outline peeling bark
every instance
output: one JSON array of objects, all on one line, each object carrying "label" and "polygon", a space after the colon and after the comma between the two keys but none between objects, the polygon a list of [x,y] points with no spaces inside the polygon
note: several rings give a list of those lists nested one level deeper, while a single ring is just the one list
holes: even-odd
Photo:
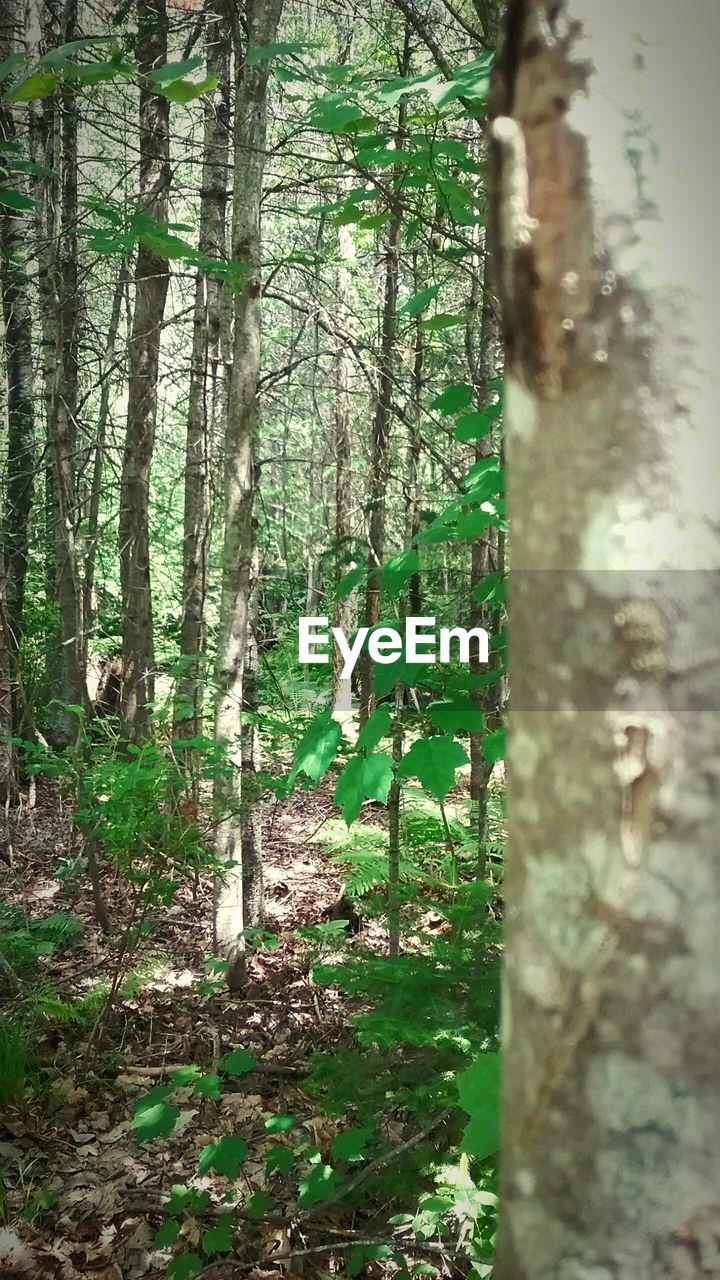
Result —
[{"label": "peeling bark", "polygon": [[[695,0],[679,15],[654,0],[520,0],[509,7],[506,41],[494,88],[494,249],[499,259],[507,353],[507,430],[512,544],[510,660],[512,695],[502,1126],[502,1207],[495,1280],[705,1280],[720,1270],[720,1020],[718,1009],[720,866],[716,844],[720,795],[720,617],[718,309],[715,140],[720,12],[711,0]],[[670,92],[680,65],[685,69],[681,94]]]},{"label": "peeling bark", "polygon": [[[210,433],[217,404],[216,388],[220,355],[222,285],[199,268],[196,283],[186,445],[184,515],[182,614],[180,638],[181,663],[175,706],[175,736],[193,738],[201,732],[204,683],[204,623],[210,534]],[[224,260],[229,148],[229,112],[230,36],[227,23],[216,15],[216,0],[206,0],[206,72],[218,77],[218,89],[205,100],[202,183],[198,249],[205,259]]]},{"label": "peeling bark", "polygon": [[[243,271],[243,283],[235,295],[233,361],[230,383],[225,441],[225,524],[222,563],[223,574],[216,676],[218,690],[214,736],[227,752],[229,768],[216,782],[216,798],[221,816],[217,826],[216,854],[225,871],[215,884],[215,946],[229,962],[227,981],[232,990],[242,985],[244,970],[242,933],[247,924],[244,897],[249,888],[243,878],[242,743],[243,672],[247,643],[254,536],[253,515],[256,485],[256,450],[262,302],[260,210],[265,162],[269,62],[244,65],[238,40],[235,49],[237,71],[234,137],[233,260]],[[274,40],[283,0],[253,0],[248,13],[249,46],[265,46]]]},{"label": "peeling bark", "polygon": [[[169,262],[142,243],[138,249],[135,272],[135,302],[132,331],[128,351],[128,417],[122,470],[119,527],[120,570],[123,602],[123,680],[121,714],[123,736],[131,741],[145,736],[154,695],[154,656],[148,521],[150,472],[154,447],[161,331],[169,280]],[[167,222],[170,180],[168,99],[143,85],[140,92],[140,161],[139,210],[161,225]],[[168,26],[165,0],[137,3],[139,68],[147,73],[168,61]]]}]

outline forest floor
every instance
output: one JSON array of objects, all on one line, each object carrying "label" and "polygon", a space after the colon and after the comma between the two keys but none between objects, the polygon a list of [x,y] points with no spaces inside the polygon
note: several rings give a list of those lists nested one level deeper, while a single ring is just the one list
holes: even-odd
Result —
[{"label": "forest floor", "polygon": [[[314,985],[311,976],[312,951],[295,930],[336,914],[343,887],[341,870],[331,864],[316,836],[333,809],[329,787],[290,797],[264,816],[266,926],[281,942],[250,957],[246,988],[235,998],[208,975],[207,959],[212,953],[212,885],[207,879],[181,889],[145,944],[90,1056],[86,1050],[92,1027],[43,1014],[33,1088],[0,1118],[0,1274],[72,1280],[161,1280],[171,1252],[153,1247],[165,1203],[175,1184],[210,1192],[214,1216],[229,1184],[211,1169],[198,1175],[199,1152],[222,1134],[241,1134],[250,1149],[238,1177],[243,1191],[266,1195],[274,1208],[261,1221],[248,1222],[228,1261],[203,1264],[203,1280],[242,1275],[258,1280],[288,1273],[321,1276],[343,1273],[345,1264],[316,1243],[371,1235],[375,1210],[387,1236],[387,1203],[355,1212],[341,1197],[298,1214],[297,1183],[266,1170],[265,1160],[280,1134],[267,1131],[273,1117],[295,1117],[295,1133],[329,1160],[333,1138],[350,1123],[329,1118],[303,1086],[309,1058],[316,1051],[331,1052],[351,1039],[350,1019],[358,1005],[336,987]],[[56,912],[72,912],[82,923],[82,935],[72,947],[41,957],[42,977],[60,1001],[75,1002],[101,981],[108,983],[118,963],[118,942],[99,935],[87,880],[56,876],[71,849],[71,814],[61,812],[53,786],[38,786],[37,803],[16,821],[14,868],[0,867],[0,897],[36,921]],[[172,1134],[139,1144],[132,1123],[136,1102],[180,1067],[194,1066],[211,1075],[224,1055],[239,1048],[251,1054],[256,1067],[224,1083],[221,1097],[197,1095],[191,1082],[171,1097],[180,1112]],[[127,916],[127,890],[108,870],[103,878],[111,918],[120,931]],[[382,1138],[394,1148],[415,1140],[413,1129],[400,1117],[384,1121]],[[384,952],[387,937],[379,923],[369,920],[362,929],[363,945]],[[182,1245],[201,1254],[199,1224],[193,1218],[184,1226]],[[445,1275],[457,1274],[448,1260],[437,1259]],[[361,1274],[385,1274],[369,1262]],[[273,1255],[294,1254],[280,1267]]]}]

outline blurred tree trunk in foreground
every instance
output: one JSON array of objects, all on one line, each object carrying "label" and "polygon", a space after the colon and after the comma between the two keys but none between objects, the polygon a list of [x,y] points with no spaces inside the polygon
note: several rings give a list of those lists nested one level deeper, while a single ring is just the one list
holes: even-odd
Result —
[{"label": "blurred tree trunk in foreground", "polygon": [[495,1280],[699,1280],[720,1271],[720,1015],[718,1006],[720,869],[717,842],[720,790],[719,393],[717,375],[718,286],[716,141],[719,10],[714,0],[692,0],[681,15],[654,0],[570,0],[563,4],[518,0],[509,6],[506,42],[494,84],[494,250],[503,305],[507,358],[507,418],[512,538],[510,676],[512,685],[511,778],[502,1139],[502,1208]]}]

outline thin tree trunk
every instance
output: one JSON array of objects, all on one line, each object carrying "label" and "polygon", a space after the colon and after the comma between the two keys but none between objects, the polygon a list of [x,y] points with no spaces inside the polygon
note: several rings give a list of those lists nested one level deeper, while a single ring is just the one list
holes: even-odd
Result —
[{"label": "thin tree trunk", "polygon": [[[371,471],[369,485],[368,555],[367,559],[368,577],[365,595],[364,624],[371,629],[380,621],[380,576],[378,571],[384,555],[389,446],[393,414],[392,407],[397,335],[397,299],[400,239],[402,219],[402,202],[399,189],[403,171],[400,165],[394,171],[391,217],[388,227],[385,260],[385,270],[377,397],[373,426]],[[374,706],[372,664],[366,647],[361,658],[360,726],[366,722]],[[396,146],[401,149],[404,136],[405,106],[400,103]],[[403,66],[408,64],[408,40],[406,31],[406,46]]]},{"label": "thin tree trunk", "polygon": [[123,302],[129,283],[128,261],[122,259],[114,293],[101,372],[102,381],[99,401],[93,467],[90,488],[84,543],[84,562],[85,574],[83,586],[84,644],[84,666],[87,671],[88,646],[94,629],[95,609],[95,579],[101,498],[102,494],[107,430],[112,382],[111,373],[114,360]]},{"label": "thin tree trunk", "polygon": [[243,887],[242,891],[244,928],[258,927],[262,924],[264,907],[261,816],[258,800],[260,790],[257,777],[260,743],[257,722],[258,700],[258,645],[257,638],[259,571],[259,557],[257,543],[253,549],[248,615],[247,643],[243,676],[243,718],[241,732],[242,770],[241,789],[242,868]]},{"label": "thin tree trunk", "polygon": [[[513,0],[492,99],[496,145],[493,249],[501,285],[506,343],[507,439],[513,571],[509,574],[511,713],[501,1172],[501,1217],[494,1280],[706,1280],[720,1263],[720,1028],[717,981],[720,965],[718,815],[720,808],[720,526],[717,335],[720,318],[716,209],[717,50],[720,45],[720,11],[715,0],[695,0],[681,12],[652,0],[579,0]],[[682,66],[682,91],[668,101],[668,86]]]},{"label": "thin tree trunk", "polygon": [[[0,532],[0,554],[3,562],[4,610],[3,627],[8,679],[16,661],[22,635],[25,592],[28,562],[30,517],[33,500],[36,458],[32,329],[28,275],[26,265],[28,219],[5,207],[0,217],[0,279],[4,325],[4,348],[7,395],[7,435],[6,480],[2,506],[2,524]],[[24,48],[24,15],[21,6],[9,5],[5,11],[0,28],[0,61]],[[17,137],[12,108],[0,105],[0,131],[5,142],[13,143]],[[13,719],[16,731],[21,730],[15,699]]]},{"label": "thin tree trunk", "polygon": [[[138,249],[135,273],[135,306],[128,355],[129,375],[127,429],[122,469],[119,524],[119,545],[123,616],[123,681],[121,705],[122,732],[127,741],[146,737],[154,694],[154,654],[149,545],[149,488],[155,433],[161,331],[169,280],[168,261],[142,243]],[[140,93],[139,141],[140,153],[139,209],[162,226],[167,221],[170,180],[169,143],[169,100],[142,85]],[[137,1],[139,69],[146,74],[168,60],[168,28],[166,0]]]},{"label": "thin tree trunk", "polygon": [[[242,854],[243,824],[241,811],[243,668],[246,649],[254,534],[253,513],[256,479],[257,396],[260,359],[261,306],[261,251],[260,210],[265,162],[268,60],[247,66],[238,42],[235,47],[236,85],[234,141],[233,260],[243,271],[243,282],[235,297],[233,360],[225,438],[225,521],[222,568],[221,626],[217,657],[216,740],[227,750],[229,770],[217,779],[216,798],[220,813],[215,850],[226,871],[217,879],[215,901],[215,941],[218,952],[228,960],[227,982],[232,990],[243,984],[244,970],[242,932],[245,927],[244,897],[249,885],[243,883]],[[283,0],[252,0],[248,14],[249,46],[265,46],[274,40]]]},{"label": "thin tree trunk", "polygon": [[[216,408],[216,380],[220,357],[221,301],[221,282],[201,270],[197,271],[186,443],[182,609],[180,636],[180,663],[174,713],[176,738],[195,738],[202,730],[203,683],[204,625],[210,531],[210,434]],[[205,10],[206,74],[218,76],[218,90],[205,101],[201,203],[198,248],[204,258],[222,260],[225,256],[225,231],[229,150],[229,87],[231,40],[227,22],[217,15],[216,0],[206,0]]]},{"label": "thin tree trunk", "polygon": [[[488,381],[497,376],[499,359],[499,333],[490,291],[490,262],[488,253],[484,252],[473,274],[466,340],[466,347],[469,371],[475,390],[475,400],[480,409],[492,400]],[[475,831],[478,877],[484,878],[487,870],[488,790],[492,769],[483,752],[483,735],[474,733],[470,737],[470,782],[471,822]],[[471,607],[470,626],[498,633],[499,613],[493,606],[475,600],[475,594],[488,574],[499,568],[499,538],[497,530],[490,528],[471,547]],[[497,729],[501,691],[499,683],[471,690],[471,698],[484,716],[487,731]],[[476,463],[498,450],[491,432],[476,442],[474,453]],[[485,676],[488,671],[474,651],[469,668],[474,676]]]},{"label": "thin tree trunk", "polygon": [[[76,740],[82,724],[75,707],[87,713],[89,706],[84,663],[84,633],[83,598],[79,572],[77,538],[80,520],[77,479],[78,434],[77,416],[79,366],[78,361],[80,314],[77,229],[78,213],[78,99],[71,91],[60,97],[61,206],[59,239],[52,266],[53,303],[56,319],[55,371],[48,424],[48,440],[52,477],[57,602],[60,610],[61,652],[57,701],[50,709],[48,731],[56,745],[67,745]],[[77,38],[77,0],[68,0],[63,11],[62,34],[65,43]]]},{"label": "thin tree trunk", "polygon": [[388,932],[389,938],[388,953],[391,958],[400,954],[400,864],[401,846],[400,827],[401,805],[401,784],[397,776],[397,771],[402,760],[403,748],[403,686],[398,682],[395,687],[392,738],[393,777],[388,797]]},{"label": "thin tree trunk", "polygon": [[[414,346],[410,406],[407,461],[405,543],[419,553],[418,534],[420,530],[420,461],[421,453],[420,430],[423,412],[422,397],[424,381],[425,347],[420,315],[414,324]],[[422,616],[421,574],[419,569],[411,575],[408,585],[408,611],[410,616]],[[416,251],[413,256],[413,291],[418,293],[421,283],[418,268],[418,255]]]},{"label": "thin tree trunk", "polygon": [[[352,360],[347,343],[339,336],[334,372],[335,518],[335,580],[336,586],[348,568],[348,557],[352,536],[351,513],[352,492],[351,417],[351,388]],[[355,257],[353,236],[349,226],[339,226],[337,232],[336,250],[338,262],[335,283],[337,327],[340,334],[347,332],[350,319],[350,292],[352,280],[352,268]],[[341,680],[343,659],[338,646],[333,646],[332,696],[333,714],[342,722],[352,714],[351,679]],[[349,636],[353,628],[355,610],[350,596],[335,600],[333,624]]]}]

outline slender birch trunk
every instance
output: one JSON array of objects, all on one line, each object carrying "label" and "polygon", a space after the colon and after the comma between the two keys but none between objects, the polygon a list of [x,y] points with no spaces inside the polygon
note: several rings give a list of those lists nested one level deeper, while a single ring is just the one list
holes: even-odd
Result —
[{"label": "slender birch trunk", "polygon": [[[135,308],[128,352],[129,378],[127,427],[122,469],[119,524],[119,545],[123,616],[123,682],[121,706],[122,733],[127,740],[137,740],[147,734],[154,695],[154,655],[149,544],[149,484],[155,437],[161,331],[169,281],[168,261],[142,243],[138,249],[135,272]],[[170,180],[168,99],[143,85],[140,91],[139,132],[140,163],[139,210],[161,225],[167,222]],[[168,61],[168,26],[166,0],[137,1],[139,70],[146,73]]]},{"label": "slender birch trunk", "polygon": [[[0,551],[3,566],[0,578],[4,604],[2,626],[5,651],[5,679],[10,681],[21,641],[29,545],[29,529],[34,490],[36,459],[36,430],[34,406],[33,335],[27,260],[28,217],[3,207],[0,217],[0,283],[4,328],[4,359],[7,396],[7,439],[6,472],[1,508]],[[0,61],[25,48],[24,13],[21,5],[8,5],[0,22]],[[17,132],[12,108],[0,105],[0,132],[4,141],[14,143]],[[17,732],[20,727],[17,712],[11,713],[12,698],[6,710]]]},{"label": "slender birch trunk", "polygon": [[[393,420],[392,404],[396,359],[397,329],[397,299],[402,207],[400,191],[403,169],[398,165],[394,171],[391,216],[388,227],[385,255],[385,267],[377,395],[372,437],[372,457],[369,489],[368,553],[367,560],[368,577],[365,595],[364,624],[371,629],[380,621],[380,576],[378,571],[384,556],[390,434]],[[360,726],[366,722],[374,706],[372,663],[366,648],[361,658]],[[397,140],[398,149],[403,144],[405,108],[401,102],[399,109]],[[407,60],[407,37],[404,65]]]},{"label": "slender birch trunk", "polygon": [[[217,383],[220,354],[222,289],[219,280],[199,269],[196,281],[186,445],[184,511],[182,612],[180,636],[180,663],[174,713],[176,738],[194,738],[202,731],[204,627],[211,512],[210,493],[211,430],[217,406]],[[198,249],[205,259],[224,260],[229,148],[229,89],[231,38],[227,22],[217,14],[217,0],[205,0],[206,71],[218,77],[218,89],[205,100],[199,236]]]},{"label": "slender birch trunk", "polygon": [[[347,343],[339,336],[334,372],[335,521],[335,580],[336,586],[348,568],[347,559],[352,536],[351,513],[352,490],[351,420],[351,388],[352,360]],[[339,333],[347,333],[350,319],[350,292],[355,254],[352,233],[348,226],[340,226],[337,231],[336,312]],[[342,722],[352,714],[351,680],[340,679],[343,662],[339,649],[335,646],[333,650],[332,692],[333,714]],[[351,597],[335,600],[333,626],[338,627],[348,636],[352,632],[355,612]]]},{"label": "slender birch trunk", "polygon": [[497,255],[507,353],[507,435],[512,558],[510,581],[510,834],[505,887],[507,910],[501,1146],[501,1220],[494,1280],[705,1280],[720,1264],[720,1027],[717,980],[720,964],[718,821],[720,810],[720,489],[719,266],[715,212],[720,9],[714,0],[691,0],[680,13],[656,0],[513,0],[492,100],[496,143],[493,252]]},{"label": "slender birch trunk", "polygon": [[[216,883],[215,912],[215,945],[228,962],[227,982],[231,990],[241,986],[244,975],[242,932],[245,927],[244,899],[250,888],[243,880],[242,856],[243,824],[241,809],[243,670],[246,650],[254,534],[253,514],[256,480],[255,450],[258,419],[257,395],[259,374],[262,297],[260,212],[266,148],[268,60],[248,66],[237,43],[235,49],[236,73],[232,258],[244,275],[235,297],[233,360],[225,436],[225,520],[222,569],[221,625],[217,657],[216,739],[227,751],[229,769],[216,782],[216,798],[220,812],[215,851],[226,872]],[[265,46],[274,40],[283,0],[251,0],[247,15],[249,47]]]},{"label": "slender birch trunk", "polygon": [[87,671],[88,647],[95,623],[95,580],[99,527],[99,520],[105,462],[106,440],[110,406],[112,380],[111,376],[115,355],[123,302],[129,285],[128,261],[122,258],[114,292],[101,371],[102,379],[97,416],[96,436],[93,448],[94,453],[89,495],[87,506],[84,552],[83,612],[84,618],[84,666]]}]

